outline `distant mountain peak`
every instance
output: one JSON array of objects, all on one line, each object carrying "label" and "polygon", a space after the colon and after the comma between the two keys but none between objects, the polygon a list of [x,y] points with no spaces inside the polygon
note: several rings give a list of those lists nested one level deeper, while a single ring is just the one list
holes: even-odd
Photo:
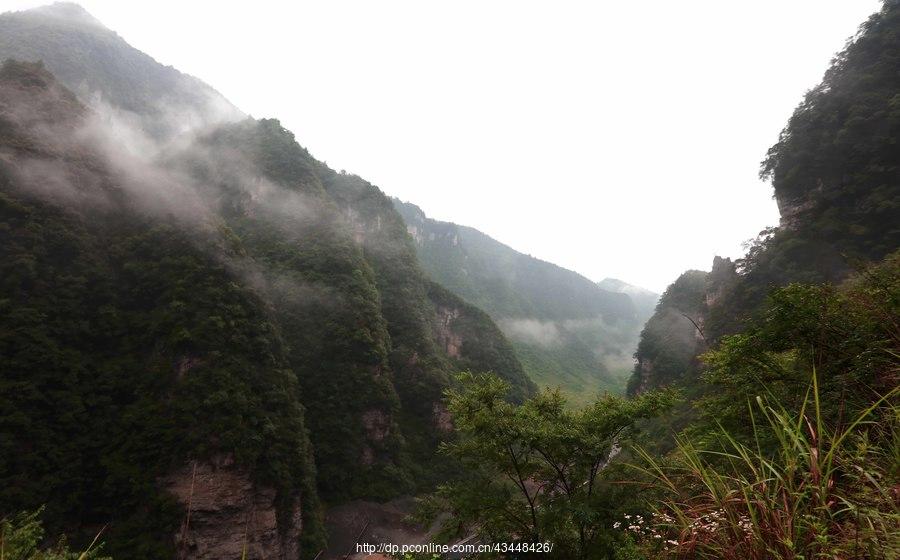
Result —
[{"label": "distant mountain peak", "polygon": [[618,279],[607,277],[600,281],[598,285],[606,289],[614,291],[620,291],[629,285],[625,282]]},{"label": "distant mountain peak", "polygon": [[55,3],[35,8],[27,11],[47,17],[57,18],[66,22],[84,24],[105,28],[106,27],[79,4],[72,2],[55,2]]},{"label": "distant mountain peak", "polygon": [[106,27],[77,3],[61,2],[28,10],[0,14],[0,61],[10,58],[30,62],[42,61],[46,68],[64,85],[88,105],[106,107],[139,115],[144,131],[154,138],[170,138],[192,129],[218,123],[240,120],[245,115],[214,89],[200,80],[159,63],[150,56],[129,45],[125,39]]},{"label": "distant mountain peak", "polygon": [[610,291],[635,295],[639,294],[644,295],[652,295],[658,297],[659,295],[652,291],[642,287],[630,284],[620,279],[607,277],[597,283],[600,287]]}]

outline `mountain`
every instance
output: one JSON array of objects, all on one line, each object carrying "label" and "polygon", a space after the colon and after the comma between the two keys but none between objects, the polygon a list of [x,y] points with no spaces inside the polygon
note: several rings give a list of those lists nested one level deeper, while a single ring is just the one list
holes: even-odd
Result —
[{"label": "mountain", "polygon": [[[642,335],[637,355],[638,363],[628,387],[634,392],[676,383],[699,387],[698,374],[705,368],[696,355],[766,316],[774,290],[793,284],[838,285],[889,257],[900,245],[900,160],[896,143],[900,133],[900,33],[900,3],[886,1],[883,8],[860,27],[859,33],[833,61],[821,83],[808,92],[762,163],[761,176],[770,179],[781,216],[780,225],[761,232],[744,257],[734,262],[716,257],[711,272],[704,278],[693,272],[694,283],[685,291],[683,277],[669,287]],[[660,338],[655,326],[679,315],[690,316],[705,339],[701,345],[688,336]],[[670,302],[669,292],[689,293],[688,301]],[[691,330],[683,321],[678,332]]]},{"label": "mountain", "polygon": [[94,105],[103,104],[137,121],[140,127],[156,136],[170,135],[212,122],[233,121],[244,117],[243,113],[210,86],[169,66],[163,66],[146,54],[132,47],[113,31],[106,28],[78,4],[62,2],[30,10],[0,14],[0,60],[42,61],[52,74],[82,99]]},{"label": "mountain", "polygon": [[641,295],[637,298],[642,308],[637,306],[624,283],[616,283],[614,289],[607,289],[574,272],[518,252],[473,228],[429,219],[418,206],[394,199],[394,203],[415,243],[419,262],[431,278],[458,296],[484,310],[494,319],[510,340],[528,375],[540,386],[559,386],[578,402],[584,402],[603,390],[620,391],[632,363],[631,357],[640,327],[649,315],[646,309],[648,296]]},{"label": "mountain", "polygon": [[661,295],[641,287],[629,284],[621,280],[612,278],[606,278],[597,283],[599,286],[607,291],[626,294],[633,302],[638,319],[638,323],[643,324],[653,313],[658,301]]},{"label": "mountain", "polygon": [[48,528],[87,543],[106,524],[107,551],[119,557],[164,558],[312,558],[324,545],[323,507],[359,499],[383,499],[431,487],[451,468],[434,455],[451,424],[440,398],[457,370],[492,371],[511,383],[511,400],[521,400],[536,391],[509,343],[487,314],[430,281],[418,265],[414,244],[388,197],[363,179],[334,171],[312,157],[277,120],[244,118],[207,85],[152,61],[73,4],[0,15],[0,57],[6,58],[0,77],[0,354],[0,511],[33,510],[44,504]]}]

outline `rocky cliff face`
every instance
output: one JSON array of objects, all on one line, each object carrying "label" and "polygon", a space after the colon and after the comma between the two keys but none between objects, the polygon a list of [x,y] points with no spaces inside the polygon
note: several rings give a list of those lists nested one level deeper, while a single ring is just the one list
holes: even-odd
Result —
[{"label": "rocky cliff face", "polygon": [[680,381],[691,374],[696,366],[696,356],[707,344],[703,330],[708,311],[706,303],[709,286],[709,274],[701,271],[690,271],[685,273],[669,286],[660,299],[655,312],[644,327],[635,357],[637,362],[628,385],[628,393],[633,395],[647,390],[661,387]]},{"label": "rocky cliff face", "polygon": [[248,470],[237,465],[231,455],[225,455],[206,461],[188,463],[164,478],[162,484],[166,491],[173,495],[185,511],[175,538],[176,557],[180,560],[218,560],[228,558],[244,558],[248,560],[295,560],[299,557],[302,526],[301,500],[299,495],[290,496],[288,512],[279,515],[276,489],[260,486],[254,483]]},{"label": "rocky cliff face", "polygon": [[808,213],[816,208],[817,204],[817,200],[821,198],[824,187],[822,180],[818,179],[814,187],[807,190],[801,194],[796,194],[790,195],[786,193],[776,191],[775,198],[780,216],[779,227],[790,230],[798,229],[805,221]]},{"label": "rocky cliff face", "polygon": [[[536,392],[536,386],[527,376],[510,343],[497,326],[485,312],[469,304],[437,283],[429,282],[427,294],[434,311],[431,321],[433,336],[443,353],[448,357],[453,371],[492,372],[510,384],[510,399],[519,402]],[[442,402],[435,402],[432,412],[438,432],[446,432],[450,425],[449,415]]]},{"label": "rocky cliff face", "polygon": [[460,334],[454,331],[453,326],[454,321],[459,318],[460,310],[456,308],[441,307],[437,307],[435,315],[435,332],[438,343],[449,357],[454,358],[459,358],[462,345],[462,338]]}]

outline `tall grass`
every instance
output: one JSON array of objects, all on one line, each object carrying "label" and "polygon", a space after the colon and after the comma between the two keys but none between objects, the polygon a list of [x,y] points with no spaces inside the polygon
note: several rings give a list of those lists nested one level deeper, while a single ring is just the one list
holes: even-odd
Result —
[{"label": "tall grass", "polygon": [[639,448],[638,452],[648,466],[640,467],[666,495],[645,528],[632,525],[634,532],[651,537],[643,540],[650,557],[735,560],[900,559],[900,411],[896,403],[900,388],[894,390],[847,423],[831,428],[824,423],[815,376],[799,412],[793,414],[759,396],[750,411],[754,437],[750,445],[737,441],[720,427],[718,449],[703,451],[684,439],[679,440],[676,452],[667,460],[658,460]]},{"label": "tall grass", "polygon": [[45,532],[40,520],[41,510],[33,512],[24,512],[13,516],[0,518],[0,560],[112,560],[99,554],[101,547],[98,543],[101,532],[97,534],[90,545],[84,551],[78,552],[69,550],[65,537],[59,539],[56,543],[48,546],[45,543]]}]

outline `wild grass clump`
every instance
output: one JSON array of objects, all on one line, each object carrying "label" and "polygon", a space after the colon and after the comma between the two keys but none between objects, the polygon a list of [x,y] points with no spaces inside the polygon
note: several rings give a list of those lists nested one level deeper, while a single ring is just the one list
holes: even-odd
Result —
[{"label": "wild grass clump", "polygon": [[0,518],[0,560],[112,560],[108,557],[99,556],[102,545],[98,544],[99,532],[88,548],[80,552],[70,551],[65,537],[61,537],[56,543],[49,546],[45,545],[45,533],[40,519],[41,509],[34,512],[24,512],[13,516]]},{"label": "wild grass clump", "polygon": [[[818,386],[815,377],[798,413],[793,414],[759,396],[750,412],[754,437],[750,445],[739,442],[723,429],[718,432],[718,449],[704,450],[681,438],[676,451],[666,462],[638,449],[647,466],[640,468],[666,496],[657,506],[653,518],[623,520],[621,528],[635,536],[650,557],[731,560],[900,559],[900,408],[896,405],[900,389],[895,389],[848,422],[830,428],[824,423],[820,407]],[[765,450],[763,442],[774,441],[774,449]]]}]

